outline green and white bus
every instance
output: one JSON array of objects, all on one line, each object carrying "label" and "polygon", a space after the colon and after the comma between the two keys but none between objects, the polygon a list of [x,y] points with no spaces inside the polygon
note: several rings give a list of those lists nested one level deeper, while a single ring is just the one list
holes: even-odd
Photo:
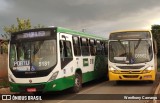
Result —
[{"label": "green and white bus", "polygon": [[9,47],[9,60],[8,73],[10,84],[10,90],[13,92],[41,92],[56,91],[60,91],[71,87],[74,92],[78,92],[81,88],[83,83],[99,78],[107,74],[107,40],[104,38],[89,34],[83,32],[79,32],[72,30],[67,29],[60,27],[51,27],[45,28],[34,29],[17,32],[12,34]]}]

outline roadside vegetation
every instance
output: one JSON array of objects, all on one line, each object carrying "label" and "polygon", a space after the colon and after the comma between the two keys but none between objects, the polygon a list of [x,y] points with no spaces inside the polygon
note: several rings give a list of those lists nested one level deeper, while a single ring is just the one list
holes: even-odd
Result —
[{"label": "roadside vegetation", "polygon": [[157,63],[159,73],[160,71],[160,25],[152,25],[151,28],[153,36],[156,40],[157,44],[157,52],[158,50],[157,57]]}]

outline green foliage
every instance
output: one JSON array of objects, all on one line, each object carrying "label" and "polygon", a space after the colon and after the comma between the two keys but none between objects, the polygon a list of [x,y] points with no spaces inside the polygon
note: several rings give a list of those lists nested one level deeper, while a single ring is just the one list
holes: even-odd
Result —
[{"label": "green foliage", "polygon": [[160,25],[152,25],[151,27],[153,36],[156,40],[157,42],[158,55],[160,55]]},{"label": "green foliage", "polygon": [[4,81],[2,82],[0,82],[0,88],[9,87],[9,82],[7,81],[8,82]]},{"label": "green foliage", "polygon": [[158,72],[160,72],[160,57],[157,57],[157,62]]},{"label": "green foliage", "polygon": [[0,49],[4,49],[3,50],[4,53],[8,53],[8,41],[4,41],[1,45],[2,48]]},{"label": "green foliage", "polygon": [[6,25],[4,28],[5,33],[6,31],[6,34],[9,34],[10,36],[11,33],[20,31],[24,30],[31,29],[31,24],[30,19],[28,19],[26,20],[17,18],[17,21],[18,25],[16,26],[17,25],[13,24],[12,25],[7,27]]},{"label": "green foliage", "polygon": [[37,28],[44,28],[46,26],[39,24],[36,26],[34,26],[35,30]]},{"label": "green foliage", "polygon": [[18,25],[13,24],[10,26],[4,26],[4,29],[5,33],[10,35],[11,34],[14,32],[16,32],[30,29],[35,28],[42,28],[46,26],[39,24],[37,26],[33,26],[32,28],[30,19],[25,19],[27,20],[23,19],[17,18],[17,23]]},{"label": "green foliage", "polygon": [[[27,20],[18,18],[16,19],[17,21],[17,25],[13,24],[9,26],[4,26],[4,28],[3,28],[5,32],[5,34],[10,35],[15,32],[21,31],[25,30],[32,29],[31,23],[30,19],[25,19]],[[7,48],[8,42],[5,43],[4,42],[2,46],[4,51],[6,54],[8,50]],[[33,26],[33,28],[41,28],[46,27],[40,24],[36,25],[38,26]]]}]

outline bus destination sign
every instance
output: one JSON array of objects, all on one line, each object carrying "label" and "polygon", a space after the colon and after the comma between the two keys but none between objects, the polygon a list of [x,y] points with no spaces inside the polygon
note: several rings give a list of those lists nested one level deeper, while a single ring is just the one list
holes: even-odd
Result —
[{"label": "bus destination sign", "polygon": [[110,40],[114,40],[119,39],[117,40],[122,39],[147,39],[151,38],[150,33],[148,32],[143,31],[139,31],[133,32],[135,31],[131,32],[130,31],[128,32],[121,32],[111,33],[111,34],[109,38]]},{"label": "bus destination sign", "polygon": [[20,34],[19,33],[16,37],[16,39],[20,39],[33,38],[42,37],[46,37],[51,35],[51,32],[49,31],[37,31],[35,32],[28,32]]}]

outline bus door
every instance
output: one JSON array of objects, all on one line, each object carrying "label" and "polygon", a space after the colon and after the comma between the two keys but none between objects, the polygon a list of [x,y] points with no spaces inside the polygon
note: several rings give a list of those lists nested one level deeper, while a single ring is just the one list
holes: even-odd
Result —
[{"label": "bus door", "polygon": [[72,40],[71,42],[72,38],[71,35],[66,35],[68,34],[61,33],[60,36],[60,41],[59,42],[60,46],[59,44],[60,50],[59,54],[60,53],[61,70],[62,69],[64,76],[69,76],[73,75],[73,71],[74,73],[73,69],[74,63],[73,64],[73,59],[72,44]]},{"label": "bus door", "polygon": [[91,57],[90,56],[89,45],[88,38],[83,37],[81,38],[80,39],[81,45],[82,59],[81,57],[82,62],[81,66],[83,69],[83,73],[86,72],[84,73],[91,72],[91,69],[93,71],[91,67],[89,62],[90,62]]}]

